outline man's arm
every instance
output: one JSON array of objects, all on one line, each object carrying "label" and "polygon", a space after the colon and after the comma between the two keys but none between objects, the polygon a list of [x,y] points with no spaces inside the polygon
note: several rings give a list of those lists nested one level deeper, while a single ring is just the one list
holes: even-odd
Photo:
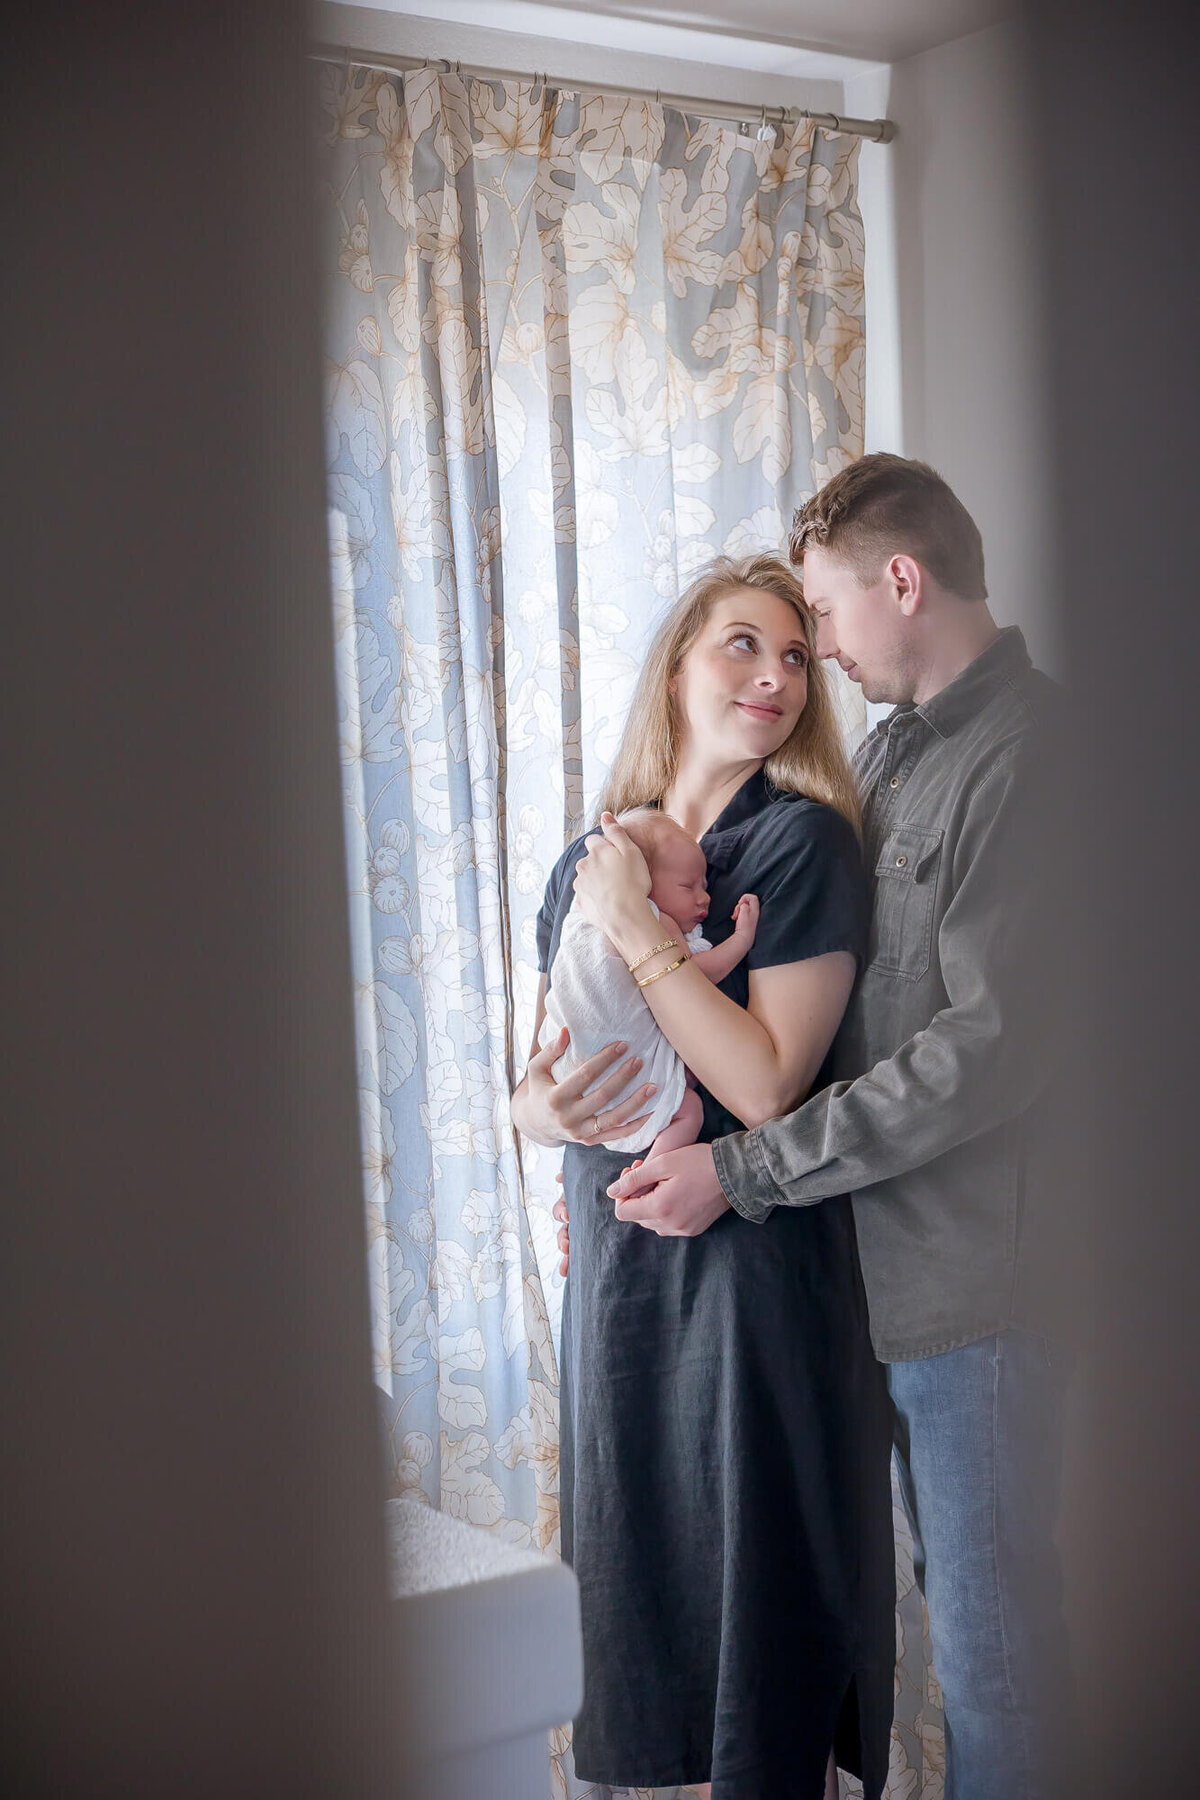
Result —
[{"label": "man's arm", "polygon": [[803,1205],[865,1187],[909,1171],[1020,1114],[1045,1086],[1052,1060],[1047,1001],[1050,944],[1045,846],[1037,828],[1045,809],[1036,802],[1025,756],[1014,752],[998,764],[972,796],[964,829],[952,847],[956,892],[943,917],[937,940],[942,976],[949,1002],[926,1027],[857,1080],[832,1085],[791,1114],[715,1142],[715,1176],[731,1205],[749,1219],[762,1220],[778,1204]]}]

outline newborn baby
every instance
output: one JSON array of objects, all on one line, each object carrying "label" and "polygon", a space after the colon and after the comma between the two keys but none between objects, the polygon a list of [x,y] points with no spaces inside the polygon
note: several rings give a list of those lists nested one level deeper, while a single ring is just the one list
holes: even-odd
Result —
[{"label": "newborn baby", "polygon": [[[622,1094],[608,1103],[615,1107],[643,1082],[655,1084],[652,1110],[635,1151],[649,1145],[653,1155],[696,1141],[702,1122],[702,1103],[684,1063],[662,1033],[625,962],[602,931],[573,909],[567,913],[551,968],[540,1045],[544,1048],[567,1026],[570,1042],[552,1070],[556,1082],[608,1044],[623,1040],[644,1065]],[[665,937],[679,928],[691,959],[714,984],[723,980],[748,952],[754,941],[760,908],[754,895],[741,896],[734,911],[732,936],[714,949],[699,929],[708,911],[705,856],[698,843],[669,816],[648,807],[622,814],[620,821],[642,853],[650,870],[650,904],[664,919]]]}]

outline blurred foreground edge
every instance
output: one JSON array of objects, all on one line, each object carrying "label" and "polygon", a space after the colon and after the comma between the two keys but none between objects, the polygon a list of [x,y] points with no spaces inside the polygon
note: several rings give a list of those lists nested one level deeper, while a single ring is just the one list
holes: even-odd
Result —
[{"label": "blurred foreground edge", "polygon": [[[389,1627],[368,1337],[318,440],[318,295],[305,162],[304,11],[293,4],[69,7],[51,2],[6,21],[3,221],[4,477],[0,489],[6,581],[5,988],[12,1050],[2,1090],[11,1158],[2,1264],[4,1791],[22,1795],[402,1794],[397,1698],[405,1686]],[[1068,1033],[1075,1081],[1061,1121],[1091,1292],[1092,1350],[1068,1470],[1063,1529],[1082,1721],[1062,1783],[1065,1797],[1200,1792],[1190,1755],[1197,1630],[1195,1010],[1197,604],[1193,594],[1197,34],[1185,9],[1038,1],[1025,22],[1039,191],[1030,200],[1029,279],[1043,285],[1062,623],[1079,752],[1069,818],[1081,983]]]},{"label": "blurred foreground edge", "polygon": [[0,1316],[4,1377],[2,1791],[15,1795],[387,1797],[403,1793],[368,1322],[320,443],[319,289],[311,208],[306,13],[294,0],[64,6],[53,1],[5,17],[3,244],[5,696],[5,990],[11,1051],[3,1091],[9,1154]]},{"label": "blurred foreground edge", "polygon": [[1196,786],[1200,632],[1195,587],[1197,191],[1200,163],[1194,120],[1200,57],[1194,10],[1172,6],[1038,0],[1025,9],[1027,83],[1038,191],[1030,196],[1029,279],[1042,282],[1061,634],[1074,711],[1073,792],[1061,826],[1074,857],[1072,953],[1080,979],[1067,1029],[1071,1082],[1060,1125],[1074,1190],[1063,1197],[1077,1234],[1074,1268],[1064,1272],[1064,1309],[1074,1311],[1082,1268],[1089,1327],[1069,1451],[1062,1530],[1079,1699],[1078,1733],[1063,1745],[1065,1798],[1200,1793],[1193,1720],[1200,1627],[1200,1572],[1195,1505],[1200,1463],[1196,1405],[1200,1182],[1197,1178]]}]

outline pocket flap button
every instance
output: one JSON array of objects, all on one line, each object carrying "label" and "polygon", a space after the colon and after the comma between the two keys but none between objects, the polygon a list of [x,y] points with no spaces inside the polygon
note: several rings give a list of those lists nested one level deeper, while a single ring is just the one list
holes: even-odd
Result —
[{"label": "pocket flap button", "polygon": [[908,861],[907,855],[901,854],[896,858],[896,866],[902,868],[906,866]]}]

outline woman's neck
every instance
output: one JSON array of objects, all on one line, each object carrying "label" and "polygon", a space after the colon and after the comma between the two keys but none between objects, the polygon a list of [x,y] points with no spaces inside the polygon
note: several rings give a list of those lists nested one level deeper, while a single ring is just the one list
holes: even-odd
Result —
[{"label": "woman's neck", "polygon": [[662,798],[661,809],[698,840],[711,826],[746,780],[761,767],[761,762],[755,760],[717,767],[686,756],[681,757],[672,786]]}]

